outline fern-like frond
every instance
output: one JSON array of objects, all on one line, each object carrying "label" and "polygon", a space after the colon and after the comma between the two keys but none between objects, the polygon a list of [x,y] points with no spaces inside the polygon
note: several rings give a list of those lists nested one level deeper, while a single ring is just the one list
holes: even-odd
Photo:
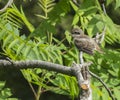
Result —
[{"label": "fern-like frond", "polygon": [[17,22],[21,22],[23,25],[23,22],[26,26],[27,28],[28,26],[29,31],[32,32],[34,31],[34,27],[28,20],[25,15],[23,11],[22,7],[21,5],[20,12],[14,4],[11,9],[10,7],[7,11],[9,11],[7,12],[14,16],[14,18]]},{"label": "fern-like frond", "polygon": [[[41,39],[37,39],[37,42],[33,40],[28,39],[28,38],[23,35],[21,36],[19,35],[19,31],[17,27],[12,24],[8,22],[7,23],[3,22],[6,20],[1,20],[0,26],[0,41],[2,41],[2,42],[1,46],[3,50],[6,54],[6,55],[15,60],[26,59],[31,59],[29,60],[36,59],[44,60],[48,61],[60,63],[62,64],[62,58],[60,52],[61,54],[61,50],[58,47],[53,45],[45,44],[42,42],[41,43]],[[4,23],[4,25],[2,24],[1,23]]]},{"label": "fern-like frond", "polygon": [[[21,26],[23,23],[21,20],[16,17],[16,15],[11,14],[11,10],[9,10],[11,9],[7,10],[7,12],[2,13],[0,16],[1,20],[3,20],[4,20],[5,24],[8,23],[10,23],[14,26],[18,28],[21,28]],[[2,22],[3,22],[4,21],[2,21]]]},{"label": "fern-like frond", "polygon": [[39,0],[38,5],[40,6],[44,13],[44,15],[38,15],[39,17],[47,19],[46,18],[48,17],[48,13],[52,10],[55,4],[55,0]]},{"label": "fern-like frond", "polygon": [[29,22],[24,13],[22,7],[21,7],[19,11],[18,8],[14,5],[12,5],[11,8],[7,8],[6,12],[5,12],[1,14],[0,15],[0,19],[6,21],[6,23],[9,23],[18,28],[21,28],[23,24],[25,24],[27,28],[28,28],[30,32],[33,32],[34,30],[34,26]]}]

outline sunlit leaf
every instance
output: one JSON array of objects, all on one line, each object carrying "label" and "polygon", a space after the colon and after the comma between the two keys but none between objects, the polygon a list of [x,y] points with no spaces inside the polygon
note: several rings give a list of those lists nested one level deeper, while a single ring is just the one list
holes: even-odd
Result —
[{"label": "sunlit leaf", "polygon": [[65,31],[65,35],[68,42],[71,43],[71,39],[72,39],[71,35],[72,34],[67,31]]},{"label": "sunlit leaf", "polygon": [[119,8],[120,6],[120,0],[116,0],[116,4],[115,9]]},{"label": "sunlit leaf", "polygon": [[24,51],[23,53],[25,54],[23,54],[26,58],[27,56],[30,52],[32,47],[31,46],[27,46]]},{"label": "sunlit leaf", "polygon": [[18,39],[14,39],[16,40],[12,41],[8,47],[8,49],[10,49],[18,43],[20,41]]}]

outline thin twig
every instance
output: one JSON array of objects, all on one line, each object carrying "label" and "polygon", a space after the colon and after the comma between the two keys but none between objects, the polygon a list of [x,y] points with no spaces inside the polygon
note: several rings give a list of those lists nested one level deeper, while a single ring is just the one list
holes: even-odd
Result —
[{"label": "thin twig", "polygon": [[1,9],[0,8],[0,12],[4,12],[10,5],[11,7],[11,5],[13,2],[13,0],[9,0],[5,6]]},{"label": "thin twig", "polygon": [[103,30],[101,40],[97,43],[100,44],[104,41],[105,36],[106,27],[106,25]]},{"label": "thin twig", "polygon": [[112,93],[105,83],[104,83],[100,77],[90,71],[87,72],[91,73],[89,74],[99,80],[103,85],[107,91],[112,100],[115,100],[112,94]]},{"label": "thin twig", "polygon": [[[100,45],[103,41],[105,37],[106,26],[105,25],[103,32],[102,31],[102,36],[100,41],[99,43]],[[106,8],[105,10],[105,5],[106,4],[102,3],[102,6],[104,14],[107,15]],[[105,3],[105,0],[104,1]]]},{"label": "thin twig", "polygon": [[72,0],[75,5],[79,7],[80,5],[79,6],[80,2],[79,1],[79,4],[77,0]]},{"label": "thin twig", "polygon": [[[106,26],[105,26],[103,31],[102,34],[101,41],[100,39],[99,43],[100,45],[103,41],[105,36]],[[104,1],[102,4],[103,11],[106,16],[107,14],[104,2],[105,2],[105,0]]]},{"label": "thin twig", "polygon": [[[102,3],[102,7],[105,15],[107,14],[104,3]],[[104,1],[105,3],[105,0]]]},{"label": "thin twig", "polygon": [[[102,34],[98,34],[98,32],[95,38],[95,40],[99,45],[103,42],[105,37],[106,26],[105,24]],[[104,3],[106,1],[104,0],[100,2],[103,10],[104,14],[107,15]]]},{"label": "thin twig", "polygon": [[29,81],[28,83],[35,97],[36,99],[37,97],[37,95],[31,83]]},{"label": "thin twig", "polygon": [[37,91],[37,95],[36,100],[39,100],[41,95],[41,86],[39,86]]}]

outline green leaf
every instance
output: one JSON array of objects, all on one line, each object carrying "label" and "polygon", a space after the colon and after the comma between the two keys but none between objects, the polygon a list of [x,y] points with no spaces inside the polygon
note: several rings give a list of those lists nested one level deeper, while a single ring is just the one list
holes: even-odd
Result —
[{"label": "green leaf", "polygon": [[27,57],[30,52],[32,47],[31,46],[27,46],[24,51],[23,53],[24,57]]},{"label": "green leaf", "polygon": [[108,94],[106,89],[103,88],[102,91],[102,100],[111,100],[111,99]]},{"label": "green leaf", "polygon": [[78,14],[75,14],[74,18],[73,19],[72,25],[76,25],[79,21],[79,17]]},{"label": "green leaf", "polygon": [[35,69],[36,74],[38,74],[42,73],[42,70],[38,68]]},{"label": "green leaf", "polygon": [[0,81],[0,89],[1,91],[4,86],[5,86],[5,82],[4,81]]},{"label": "green leaf", "polygon": [[78,8],[71,0],[69,1],[74,10],[77,11],[78,9]]},{"label": "green leaf", "polygon": [[0,40],[4,38],[4,37],[7,33],[6,30],[0,30]]},{"label": "green leaf", "polygon": [[119,95],[120,91],[119,89],[116,88],[118,87],[113,88],[113,90],[114,94],[117,99],[118,100],[120,100],[120,93]]},{"label": "green leaf", "polygon": [[22,70],[23,75],[27,80],[29,82],[33,81],[32,80],[32,78],[30,74],[29,75],[30,71],[29,69],[26,70]]},{"label": "green leaf", "polygon": [[51,23],[47,20],[42,21],[44,22],[40,22],[42,23],[29,35],[34,36],[38,36],[42,39],[46,37],[46,33],[48,32],[51,33],[55,33],[56,31],[54,25],[51,24],[53,23]]},{"label": "green leaf", "polygon": [[71,38],[71,33],[69,31],[65,31],[65,35],[67,40],[69,43],[70,45],[71,41],[72,37]]},{"label": "green leaf", "polygon": [[100,33],[102,31],[104,27],[104,23],[101,21],[100,21],[96,23],[96,26]]},{"label": "green leaf", "polygon": [[5,88],[4,91],[1,92],[2,96],[6,97],[6,98],[11,96],[12,94],[10,89],[9,88]]},{"label": "green leaf", "polygon": [[113,1],[114,0],[106,0],[106,4],[107,6],[111,4]]},{"label": "green leaf", "polygon": [[116,0],[115,10],[116,9],[120,7],[120,0]]},{"label": "green leaf", "polygon": [[117,75],[115,74],[118,74],[114,71],[109,69],[108,71],[111,75],[116,77]]},{"label": "green leaf", "polygon": [[40,55],[43,61],[44,60],[48,60],[48,56],[44,53],[47,51],[42,51],[41,50]]},{"label": "green leaf", "polygon": [[69,0],[60,0],[54,7],[52,11],[48,14],[49,20],[50,22],[56,24],[56,23],[60,23],[61,19],[61,17],[65,16],[67,12],[68,13],[70,10],[70,5]]},{"label": "green leaf", "polygon": [[10,43],[13,38],[13,35],[11,34],[9,35],[5,38],[5,39],[3,43],[3,48],[8,44]]},{"label": "green leaf", "polygon": [[36,45],[33,49],[34,52],[37,59],[40,59],[40,55],[39,50],[37,46]]},{"label": "green leaf", "polygon": [[14,47],[19,41],[19,39],[16,39],[12,41],[8,47],[8,49],[10,49]]},{"label": "green leaf", "polygon": [[20,53],[20,51],[21,53],[24,47],[25,47],[25,43],[21,43],[19,47],[17,49],[17,55],[16,53],[17,57]]}]

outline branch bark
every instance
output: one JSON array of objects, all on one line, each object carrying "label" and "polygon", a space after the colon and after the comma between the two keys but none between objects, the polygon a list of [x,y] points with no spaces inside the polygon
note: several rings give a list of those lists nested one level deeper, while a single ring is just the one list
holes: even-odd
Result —
[{"label": "branch bark", "polygon": [[82,81],[81,79],[81,84],[80,85],[82,86],[79,86],[81,91],[79,95],[79,100],[92,100],[92,90],[90,86],[90,76],[88,72],[88,66],[79,66],[83,64],[84,64],[83,53],[81,50],[79,53],[80,65],[78,66],[82,69],[78,71],[80,72],[76,74],[78,75],[76,75],[77,77],[78,83],[79,81],[80,75],[81,77]]},{"label": "branch bark", "polygon": [[11,5],[13,2],[13,0],[9,0],[5,6],[1,9],[0,8],[0,12],[4,12],[10,5],[11,7]]},{"label": "branch bark", "polygon": [[[4,67],[11,68],[23,69],[32,68],[38,68],[45,69],[50,71],[54,71],[64,74],[72,76],[75,76],[76,74],[76,69],[79,70],[78,67],[75,66],[73,67],[64,66],[59,64],[55,64],[50,62],[37,60],[33,60],[21,61],[14,61],[4,60],[0,60],[0,68],[6,68]],[[92,64],[90,63],[85,63],[80,66],[86,66]]]}]

